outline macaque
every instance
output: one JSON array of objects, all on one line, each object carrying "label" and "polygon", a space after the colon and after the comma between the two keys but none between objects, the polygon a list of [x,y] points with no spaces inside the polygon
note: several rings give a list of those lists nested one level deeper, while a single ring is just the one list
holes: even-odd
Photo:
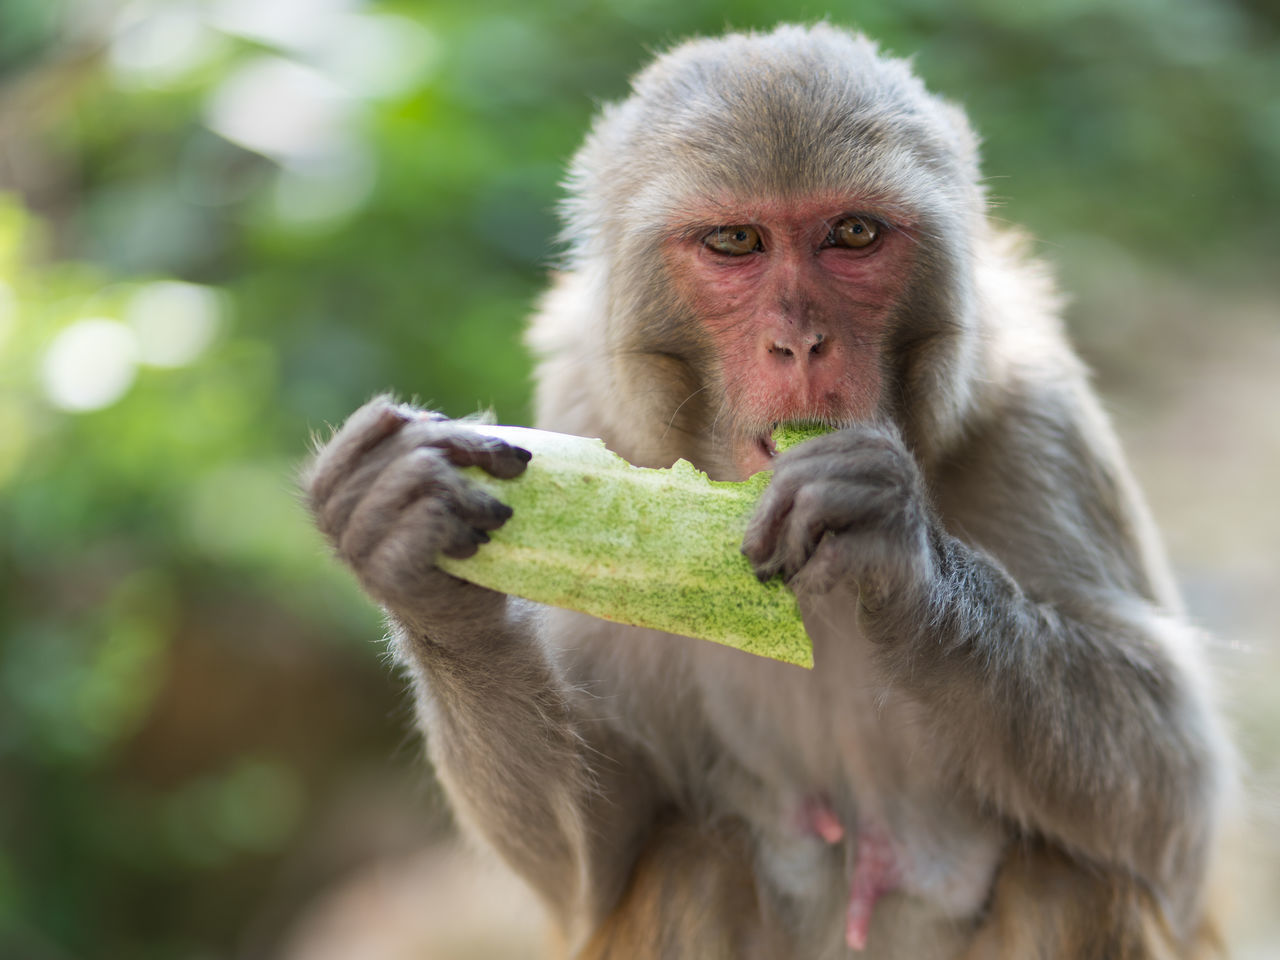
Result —
[{"label": "macaque", "polygon": [[[392,623],[394,650],[413,679],[432,760],[461,822],[490,845],[543,899],[569,958],[967,958],[1192,958],[1217,954],[1207,886],[1232,770],[1197,648],[1141,499],[1080,363],[1065,342],[1053,287],[1020,238],[988,217],[973,134],[964,115],[862,36],[822,24],[686,42],[636,76],[629,99],[604,108],[572,165],[564,211],[568,255],[532,322],[538,427],[599,438],[636,465],[665,466],[684,457],[718,480],[774,471],[741,548],[761,578],[780,576],[794,589],[815,649],[812,672],[711,644],[541,607],[451,578],[433,560],[474,554],[511,511],[469,484],[458,468],[477,465],[502,478],[520,474],[529,453],[382,397],[359,409],[317,453],[306,480],[315,521]],[[819,421],[833,432],[776,455],[768,436],[777,421]]]}]

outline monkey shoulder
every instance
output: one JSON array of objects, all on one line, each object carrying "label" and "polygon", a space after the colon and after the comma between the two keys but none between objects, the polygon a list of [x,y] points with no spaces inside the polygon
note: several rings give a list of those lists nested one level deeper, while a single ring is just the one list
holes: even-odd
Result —
[{"label": "monkey shoulder", "polygon": [[1028,362],[1023,370],[1010,372],[988,396],[960,442],[928,470],[927,484],[947,532],[998,559],[1024,586],[1052,584],[1052,589],[1103,588],[1175,604],[1165,559],[1147,509],[1110,422],[1074,357],[1051,364]]}]

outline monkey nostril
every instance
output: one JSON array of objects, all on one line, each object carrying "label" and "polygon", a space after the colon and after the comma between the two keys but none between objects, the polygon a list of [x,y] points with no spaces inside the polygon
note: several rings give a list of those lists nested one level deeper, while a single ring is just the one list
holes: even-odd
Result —
[{"label": "monkey nostril", "polygon": [[769,354],[779,359],[790,359],[798,357],[804,359],[821,356],[827,352],[830,344],[825,334],[815,334],[811,337],[807,337],[800,341],[793,347],[784,342],[776,341],[772,342],[766,350]]}]

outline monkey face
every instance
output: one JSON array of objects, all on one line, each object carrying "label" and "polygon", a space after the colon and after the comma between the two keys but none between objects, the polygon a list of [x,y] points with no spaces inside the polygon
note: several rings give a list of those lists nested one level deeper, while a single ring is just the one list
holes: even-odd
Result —
[{"label": "monkey face", "polygon": [[687,319],[706,346],[705,354],[734,422],[732,460],[743,476],[771,465],[767,436],[778,421],[816,421],[835,426],[872,419],[880,408],[885,375],[887,329],[909,278],[914,247],[910,223],[887,215],[867,200],[839,196],[775,202],[720,200],[670,228],[663,245],[665,267]]},{"label": "monkey face", "polygon": [[976,143],[961,113],[929,94],[902,62],[882,59],[872,44],[828,29],[733,37],[712,47],[686,46],[661,59],[635,81],[636,96],[602,114],[574,164],[565,215],[571,266],[599,293],[592,312],[605,318],[609,393],[604,432],[625,423],[623,447],[646,463],[661,464],[682,455],[720,479],[740,478],[770,465],[767,435],[776,420],[808,420],[836,427],[874,420],[892,420],[915,450],[943,449],[958,431],[970,385],[965,375],[976,352],[972,251],[985,229],[984,201],[977,177]]}]

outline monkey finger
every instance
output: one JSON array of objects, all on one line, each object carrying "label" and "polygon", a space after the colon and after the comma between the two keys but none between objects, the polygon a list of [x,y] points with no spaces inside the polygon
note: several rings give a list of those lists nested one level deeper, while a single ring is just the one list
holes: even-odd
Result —
[{"label": "monkey finger", "polygon": [[795,525],[799,523],[800,533],[809,535],[814,543],[824,530],[851,522],[844,514],[866,493],[847,478],[817,479],[792,469],[784,475],[776,477],[763,494],[744,536],[742,551],[754,564],[763,565],[776,551],[788,549],[782,542],[785,533],[790,529],[792,538],[796,536]]},{"label": "monkey finger", "polygon": [[[404,510],[423,495],[424,489],[432,484],[430,477],[439,467],[427,461],[440,458],[424,451],[424,456],[415,451],[409,455],[399,457],[362,483],[351,482],[332,499],[329,524],[336,534],[339,553],[356,566],[376,548],[395,526]],[[345,509],[345,518],[338,515]]]},{"label": "monkey finger", "polygon": [[824,536],[804,565],[787,581],[795,590],[818,594],[827,592],[840,582],[856,582],[864,609],[877,610],[893,596],[904,598],[919,597],[919,590],[936,581],[925,534],[907,518],[900,518],[903,522],[886,522],[880,517],[873,517],[840,533]]},{"label": "monkey finger", "polygon": [[420,557],[426,553],[433,564],[438,553],[457,559],[465,559],[474,555],[481,544],[489,542],[488,534],[472,525],[445,501],[430,497],[412,504],[404,513],[398,536],[412,546],[414,553]]},{"label": "monkey finger", "polygon": [[794,509],[790,506],[772,525],[748,532],[742,547],[742,552],[752,564],[754,573],[761,582],[766,582],[776,575],[788,580],[806,561],[825,531],[825,525],[819,521],[797,521],[794,516]]},{"label": "monkey finger", "polygon": [[875,485],[890,489],[903,489],[913,487],[918,470],[909,454],[891,445],[857,443],[846,445],[836,450],[787,465],[785,481],[794,476],[800,478],[801,483],[811,483],[818,480],[843,480],[871,486]]},{"label": "monkey finger", "polygon": [[791,497],[769,496],[772,485],[761,499],[744,535],[740,551],[752,564],[757,576],[763,581],[768,581],[777,571],[768,568],[770,559],[773,555],[784,523],[792,505]]},{"label": "monkey finger", "polygon": [[[440,514],[455,517],[460,525],[469,530],[492,530],[501,525],[511,514],[510,509],[484,492],[470,486],[446,460],[442,452],[429,447],[417,447],[390,463],[370,482],[343,525],[338,545],[340,552],[357,565],[400,523],[400,518],[407,508],[421,500],[438,502]],[[422,550],[432,553],[443,546],[426,536],[422,543]],[[480,542],[473,535],[459,540],[469,543]],[[442,523],[437,527],[446,531],[450,524]],[[396,531],[402,535],[413,535],[403,531]]]},{"label": "monkey finger", "polygon": [[806,485],[797,493],[793,507],[775,549],[779,573],[786,579],[791,579],[807,564],[825,536],[876,526],[885,507],[880,490],[872,486],[840,480],[831,480]]},{"label": "monkey finger", "polygon": [[490,531],[498,529],[512,516],[513,512],[511,507],[478,488],[468,486],[459,492],[458,509],[459,517],[471,526],[480,531]]},{"label": "monkey finger", "polygon": [[383,444],[377,452],[351,464],[323,502],[312,503],[312,509],[319,527],[341,551],[341,544],[350,526],[353,515],[390,466],[397,462],[397,455],[391,444]]},{"label": "monkey finger", "polygon": [[860,587],[867,566],[875,566],[873,558],[879,551],[864,537],[828,534],[823,536],[805,563],[790,576],[784,575],[788,584],[798,592],[820,595],[829,592],[841,582],[858,581]]},{"label": "monkey finger", "polygon": [[356,569],[367,589],[376,597],[403,611],[437,609],[442,602],[441,591],[463,589],[463,583],[444,573],[436,566],[440,554],[463,557],[473,554],[486,535],[466,524],[441,499],[423,498],[409,505],[399,516],[395,524]]},{"label": "monkey finger", "polygon": [[784,581],[799,595],[822,595],[828,593],[841,581],[847,578],[849,570],[844,552],[836,546],[837,537],[824,536],[806,563],[793,575]]},{"label": "monkey finger", "polygon": [[481,531],[492,531],[502,526],[513,514],[512,509],[495,497],[472,483],[458,471],[449,451],[434,445],[414,448],[404,459],[418,475],[417,484],[412,493],[421,497],[433,497],[439,499],[466,525]]},{"label": "monkey finger", "polygon": [[490,541],[489,537],[485,532],[468,527],[456,537],[442,544],[440,552],[446,556],[456,559],[466,559],[474,555],[478,550],[479,546]]},{"label": "monkey finger", "polygon": [[[801,491],[816,483],[837,483],[855,479],[858,472],[855,464],[850,463],[849,458],[833,456],[829,452],[807,460],[791,460],[779,464],[769,484],[761,495],[748,529],[744,542],[751,544],[749,556],[763,548],[766,541],[775,537],[790,514]],[[782,457],[789,457],[792,451],[788,451]],[[814,442],[827,439],[819,436]]]},{"label": "monkey finger", "polygon": [[845,478],[806,483],[796,491],[787,509],[765,514],[759,527],[750,528],[742,550],[752,562],[758,577],[764,581],[777,574],[789,581],[807,564],[825,535],[862,528],[873,529],[880,525],[883,514],[894,509],[892,501],[879,485],[858,483]]},{"label": "monkey finger", "polygon": [[385,395],[369,402],[354,412],[319,451],[306,470],[304,482],[313,510],[318,512],[333,495],[338,486],[351,475],[372,450],[388,438],[398,433],[411,419],[403,407],[394,403]]},{"label": "monkey finger", "polygon": [[433,442],[434,446],[442,450],[450,462],[459,467],[477,466],[499,479],[511,479],[522,474],[532,456],[529,451],[496,438],[461,428],[448,434]]},{"label": "monkey finger", "polygon": [[858,425],[822,437],[818,437],[780,455],[774,482],[780,477],[786,482],[797,476],[804,483],[824,477],[856,479],[865,483],[875,482],[891,486],[914,486],[920,471],[914,459],[894,431],[871,425]]},{"label": "monkey finger", "polygon": [[409,471],[402,481],[407,485],[404,501],[408,502],[418,498],[436,498],[467,526],[484,531],[492,531],[503,525],[512,515],[511,508],[466,479],[451,462],[448,451],[432,445],[415,447],[401,458],[401,469]]}]

